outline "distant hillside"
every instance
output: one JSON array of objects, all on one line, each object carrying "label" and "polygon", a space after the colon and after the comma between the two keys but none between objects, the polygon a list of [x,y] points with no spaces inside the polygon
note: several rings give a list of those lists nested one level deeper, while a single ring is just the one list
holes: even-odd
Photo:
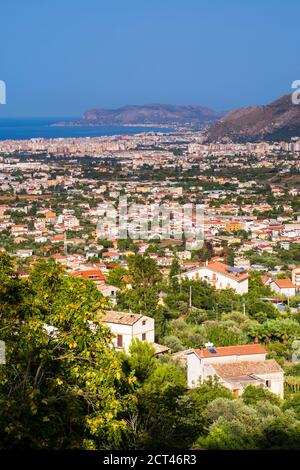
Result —
[{"label": "distant hillside", "polygon": [[291,95],[286,95],[268,105],[241,108],[232,111],[227,114],[209,128],[206,134],[206,142],[225,141],[229,139],[236,142],[261,140],[262,139],[274,141],[279,140],[286,140],[293,136],[300,136],[300,105],[296,105],[292,103]]},{"label": "distant hillside", "polygon": [[183,125],[187,124],[196,125],[202,124],[214,121],[221,115],[206,107],[194,105],[174,105],[152,104],[146,105],[129,105],[116,109],[93,109],[85,112],[78,124],[83,125],[130,125],[139,124],[172,125],[172,124]]}]

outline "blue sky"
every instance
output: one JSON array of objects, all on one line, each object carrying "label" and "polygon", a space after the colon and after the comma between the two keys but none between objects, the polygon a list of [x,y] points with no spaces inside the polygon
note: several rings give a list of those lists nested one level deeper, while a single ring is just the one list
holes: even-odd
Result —
[{"label": "blue sky", "polygon": [[300,0],[161,0],[3,0],[0,9],[0,79],[5,81],[7,86],[7,105],[0,105],[0,116],[78,116],[87,109],[94,107],[114,108],[127,104],[162,103],[181,104],[203,104],[221,111],[244,105],[266,103],[290,91],[292,81],[300,78],[300,31],[299,24]]}]

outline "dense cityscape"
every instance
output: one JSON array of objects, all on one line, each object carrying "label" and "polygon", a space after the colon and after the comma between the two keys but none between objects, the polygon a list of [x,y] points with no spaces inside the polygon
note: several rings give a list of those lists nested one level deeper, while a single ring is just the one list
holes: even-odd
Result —
[{"label": "dense cityscape", "polygon": [[[203,133],[189,130],[119,136],[69,139],[37,139],[0,142],[0,244],[4,278],[30,286],[39,275],[36,297],[41,296],[50,308],[53,289],[60,289],[54,278],[67,276],[78,290],[88,287],[101,305],[103,326],[108,326],[116,354],[124,353],[120,360],[136,374],[136,386],[125,394],[147,393],[147,382],[155,389],[163,379],[163,390],[169,382],[175,402],[186,397],[195,407],[208,394],[213,394],[214,400],[203,408],[201,419],[209,419],[205,432],[196,420],[200,418],[192,413],[185,431],[181,415],[174,417],[174,432],[166,445],[178,447],[196,445],[211,448],[246,448],[275,446],[267,435],[270,422],[279,427],[289,417],[289,433],[293,425],[292,444],[281,443],[282,448],[298,446],[298,389],[300,385],[298,359],[300,328],[300,138],[294,138],[289,142],[228,143],[203,144]],[[153,433],[138,403],[134,412],[128,408],[129,397],[114,417],[123,444],[117,444],[115,435],[110,445],[137,448],[148,446],[160,447],[160,438],[155,424]],[[243,407],[247,410],[255,410],[255,419],[262,419],[259,414],[266,401],[270,404],[258,438],[242,427],[243,443],[230,441],[229,421],[221,419],[223,407]],[[195,237],[173,237],[177,225],[182,223],[181,210],[187,203],[203,207],[202,229],[203,240],[200,248]],[[153,217],[152,206],[168,208],[170,215],[171,232],[168,239],[164,239],[160,223],[155,233],[146,230],[146,236],[141,238],[141,226],[150,227]],[[127,219],[125,234],[121,239],[112,214],[120,209],[122,198],[135,207]],[[54,343],[62,325],[55,315],[52,321],[42,320],[46,336]],[[102,447],[103,438],[89,429],[90,438],[80,445]],[[6,428],[10,443],[24,438],[21,430]],[[215,438],[216,429],[226,429],[226,438]],[[45,437],[40,447],[55,445]],[[127,419],[142,420],[137,430],[134,424]],[[170,426],[170,417],[166,413],[164,426]],[[56,382],[64,388],[64,378],[58,377]],[[96,318],[94,313],[88,317],[93,324]],[[289,410],[280,417],[282,406]],[[148,369],[138,371],[144,362]],[[243,397],[241,401],[230,401],[235,397]],[[36,409],[36,398],[32,398],[32,406]]]},{"label": "dense cityscape", "polygon": [[300,5],[296,0],[283,2],[220,0],[171,0],[146,2],[111,0],[63,0],[14,2],[1,5],[1,22],[0,119],[0,457],[8,456],[8,466],[27,463],[30,468],[116,465],[134,469],[145,465],[202,466],[215,465],[271,464],[280,451],[300,451],[300,71],[297,51]]}]

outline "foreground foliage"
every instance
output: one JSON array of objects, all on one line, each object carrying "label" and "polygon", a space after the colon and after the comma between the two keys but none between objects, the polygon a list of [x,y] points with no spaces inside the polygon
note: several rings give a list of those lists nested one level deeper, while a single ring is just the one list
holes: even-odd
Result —
[{"label": "foreground foliage", "polygon": [[[101,323],[101,312],[105,304],[104,299],[92,283],[68,276],[55,262],[37,262],[27,279],[20,278],[11,259],[4,255],[0,255],[0,339],[6,342],[6,364],[0,366],[0,449],[153,449],[191,448],[216,449],[295,449],[300,447],[300,419],[299,366],[288,367],[287,399],[283,401],[267,390],[249,386],[241,398],[234,399],[230,392],[217,382],[209,381],[191,390],[187,389],[185,369],[169,355],[156,359],[152,345],[137,340],[132,343],[129,354],[115,352],[111,346],[111,332]],[[142,293],[149,292],[154,316],[161,321],[163,337],[178,350],[201,343],[211,337],[216,344],[247,342],[258,336],[267,344],[273,357],[282,359],[288,353],[291,341],[299,328],[297,319],[272,317],[273,312],[265,318],[258,320],[231,309],[232,293],[224,293],[217,298],[223,305],[219,320],[207,318],[206,306],[210,295],[216,296],[215,291],[207,292],[205,284],[195,284],[195,298],[199,306],[186,312],[184,316],[176,316],[176,304],[173,310],[157,305],[161,280],[154,265],[150,262],[144,266],[140,258],[131,261],[132,291],[140,295],[139,303],[135,304],[134,294],[129,300],[141,311],[147,311],[149,298]],[[170,283],[166,305],[175,299],[175,291],[180,286]],[[188,284],[181,287],[184,297],[190,288]]]},{"label": "foreground foliage", "polygon": [[[2,448],[86,448],[97,448],[108,444],[117,445],[125,422],[116,418],[122,403],[117,387],[121,374],[120,360],[110,347],[111,335],[108,329],[102,325],[96,313],[102,306],[102,299],[93,284],[65,276],[61,268],[54,263],[38,262],[27,281],[18,277],[10,260],[1,256],[0,303],[0,326],[1,338],[6,344],[6,365],[0,366],[0,444]],[[91,329],[90,321],[96,326]]]}]

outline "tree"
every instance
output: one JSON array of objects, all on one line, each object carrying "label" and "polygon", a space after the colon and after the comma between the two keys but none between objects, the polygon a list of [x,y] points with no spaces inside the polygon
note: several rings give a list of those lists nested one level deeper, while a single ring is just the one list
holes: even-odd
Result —
[{"label": "tree", "polygon": [[[181,296],[178,295],[178,293],[175,293],[175,299],[185,300],[188,306],[190,295],[190,288],[192,291],[192,306],[201,309],[211,309],[215,305],[216,299],[216,289],[205,281],[196,281],[184,280],[181,284]],[[168,296],[165,301],[168,302]]]},{"label": "tree", "polygon": [[119,239],[117,243],[118,249],[121,251],[132,250],[135,254],[138,250],[138,246],[133,243],[131,239]]},{"label": "tree", "polygon": [[258,402],[263,401],[268,401],[268,402],[278,406],[281,406],[281,399],[275,394],[271,392],[265,388],[257,387],[252,385],[248,385],[245,389],[242,396],[243,402],[248,405],[256,405]]},{"label": "tree", "polygon": [[193,447],[203,446],[199,443],[207,432],[210,423],[208,418],[205,413],[208,404],[219,398],[231,400],[233,399],[232,394],[229,390],[224,387],[216,380],[210,377],[206,382],[188,391],[189,392],[185,396],[181,398],[181,403],[185,402],[186,413],[185,422],[189,424],[194,430],[193,435]]},{"label": "tree", "polygon": [[245,333],[238,327],[232,322],[217,322],[212,321],[208,322],[205,322],[204,326],[205,336],[207,341],[211,341],[215,346],[227,346],[241,344],[245,344],[247,341],[247,337]]},{"label": "tree", "polygon": [[299,336],[300,332],[300,324],[296,321],[291,319],[285,318],[266,320],[263,324],[253,323],[250,324],[247,330],[247,334],[251,337],[262,339],[267,343],[271,341],[277,341],[286,342],[295,339]]},{"label": "tree", "polygon": [[132,255],[128,257],[128,268],[132,277],[132,287],[135,288],[145,287],[148,288],[157,288],[162,279],[162,276],[156,264],[155,260],[147,256],[137,255]]},{"label": "tree", "polygon": [[[201,326],[197,325],[188,324],[183,318],[179,318],[169,322],[166,333],[167,341],[168,343],[168,337],[176,336],[184,347],[185,348],[197,347],[204,342],[205,337],[203,329]],[[162,339],[163,344],[165,344],[165,338]]]},{"label": "tree", "polygon": [[298,450],[300,447],[300,422],[294,418],[294,414],[288,411],[273,419],[264,430],[264,432],[261,438],[258,442],[259,448],[265,449],[282,450]]},{"label": "tree", "polygon": [[92,283],[66,275],[61,267],[52,262],[40,262],[35,266],[29,279],[20,279],[11,261],[5,256],[1,255],[0,260],[1,285],[0,292],[0,323],[1,338],[6,344],[7,364],[0,367],[0,448],[49,448],[53,449],[72,448],[102,448],[109,445],[117,447],[127,424],[116,416],[123,404],[117,386],[121,376],[120,362],[114,350],[110,347],[111,337],[109,329],[103,326],[98,312],[103,308],[103,298]]},{"label": "tree", "polygon": [[120,265],[119,265],[115,267],[111,269],[110,269],[106,277],[106,279],[107,283],[117,287],[120,288],[124,288],[126,284],[126,280],[125,276],[127,275],[128,277],[128,271],[124,266]]},{"label": "tree", "polygon": [[257,298],[265,296],[272,296],[272,292],[269,287],[265,286],[262,281],[260,272],[252,271],[251,271],[249,275],[249,292],[251,292],[253,296],[253,297]]},{"label": "tree", "polygon": [[179,282],[178,277],[180,273],[180,264],[177,256],[175,255],[172,261],[172,262],[169,273],[169,281],[171,286],[173,290],[177,290],[179,286]]},{"label": "tree", "polygon": [[[255,439],[253,436],[253,432],[248,432],[245,428],[243,423],[236,419],[229,421],[221,417],[210,427],[209,433],[207,437],[198,439],[196,444],[209,450],[253,450],[257,448]],[[253,424],[255,427],[257,421],[253,415]]]},{"label": "tree", "polygon": [[289,410],[293,410],[296,415],[298,420],[300,420],[300,393],[295,393],[295,394],[284,402],[283,409],[284,411]]},{"label": "tree", "polygon": [[[257,443],[262,437],[265,423],[269,416],[274,417],[274,409],[267,408],[266,416],[260,416],[260,411],[251,406],[245,404],[241,399],[233,400],[229,400],[225,398],[218,398],[208,404],[203,414],[208,420],[210,424],[207,436],[199,440],[199,443],[207,449],[220,450],[252,450],[260,447]],[[280,413],[280,408],[275,409]]]},{"label": "tree", "polygon": [[265,302],[252,297],[247,304],[247,310],[250,316],[252,316],[257,319],[262,318],[263,320],[269,318],[274,318],[278,317],[278,312],[274,306],[269,302]]},{"label": "tree", "polygon": [[134,339],[131,344],[129,349],[130,355],[124,354],[122,355],[123,369],[125,368],[128,372],[134,372],[135,377],[141,382],[143,382],[146,380],[156,367],[156,363],[155,352],[154,348],[151,344],[142,341],[138,339]]},{"label": "tree", "polygon": [[213,253],[213,249],[211,243],[207,242],[205,242],[203,247],[198,250],[193,252],[192,255],[193,258],[196,258],[204,262],[206,261],[210,261],[212,257]]},{"label": "tree", "polygon": [[144,314],[152,316],[154,315],[158,305],[158,296],[160,284],[162,276],[154,260],[146,256],[138,255],[128,257],[128,267],[131,278],[131,289],[127,289],[118,294],[118,306],[121,308],[129,309],[136,313]]},{"label": "tree", "polygon": [[102,245],[105,249],[113,247],[113,242],[111,240],[103,239],[98,239],[97,243],[100,245]]},{"label": "tree", "polygon": [[153,346],[140,341],[134,341],[130,349],[130,355],[122,354],[122,366],[124,377],[131,377],[131,386],[126,382],[125,391],[127,404],[121,416],[129,424],[130,433],[126,435],[126,440],[123,444],[125,448],[144,449],[166,448],[179,447],[185,444],[186,440],[190,443],[192,434],[189,427],[183,426],[181,420],[186,413],[185,406],[178,406],[178,401],[186,392],[186,378],[184,370],[177,364],[172,361],[162,362],[155,358]]},{"label": "tree", "polygon": [[258,418],[253,408],[246,405],[240,400],[232,400],[225,398],[220,397],[210,402],[207,406],[204,413],[207,418],[210,422],[214,422],[221,418],[230,421],[238,419],[244,423],[245,429],[251,430],[253,424]]},{"label": "tree", "polygon": [[179,338],[176,337],[178,336],[172,335],[168,336],[163,337],[163,341],[164,345],[170,348],[172,352],[178,352],[184,350],[183,344],[182,343]]},{"label": "tree", "polygon": [[226,254],[225,259],[225,263],[230,266],[232,266],[234,265],[234,261],[235,255],[234,250],[232,248],[228,248]]}]

